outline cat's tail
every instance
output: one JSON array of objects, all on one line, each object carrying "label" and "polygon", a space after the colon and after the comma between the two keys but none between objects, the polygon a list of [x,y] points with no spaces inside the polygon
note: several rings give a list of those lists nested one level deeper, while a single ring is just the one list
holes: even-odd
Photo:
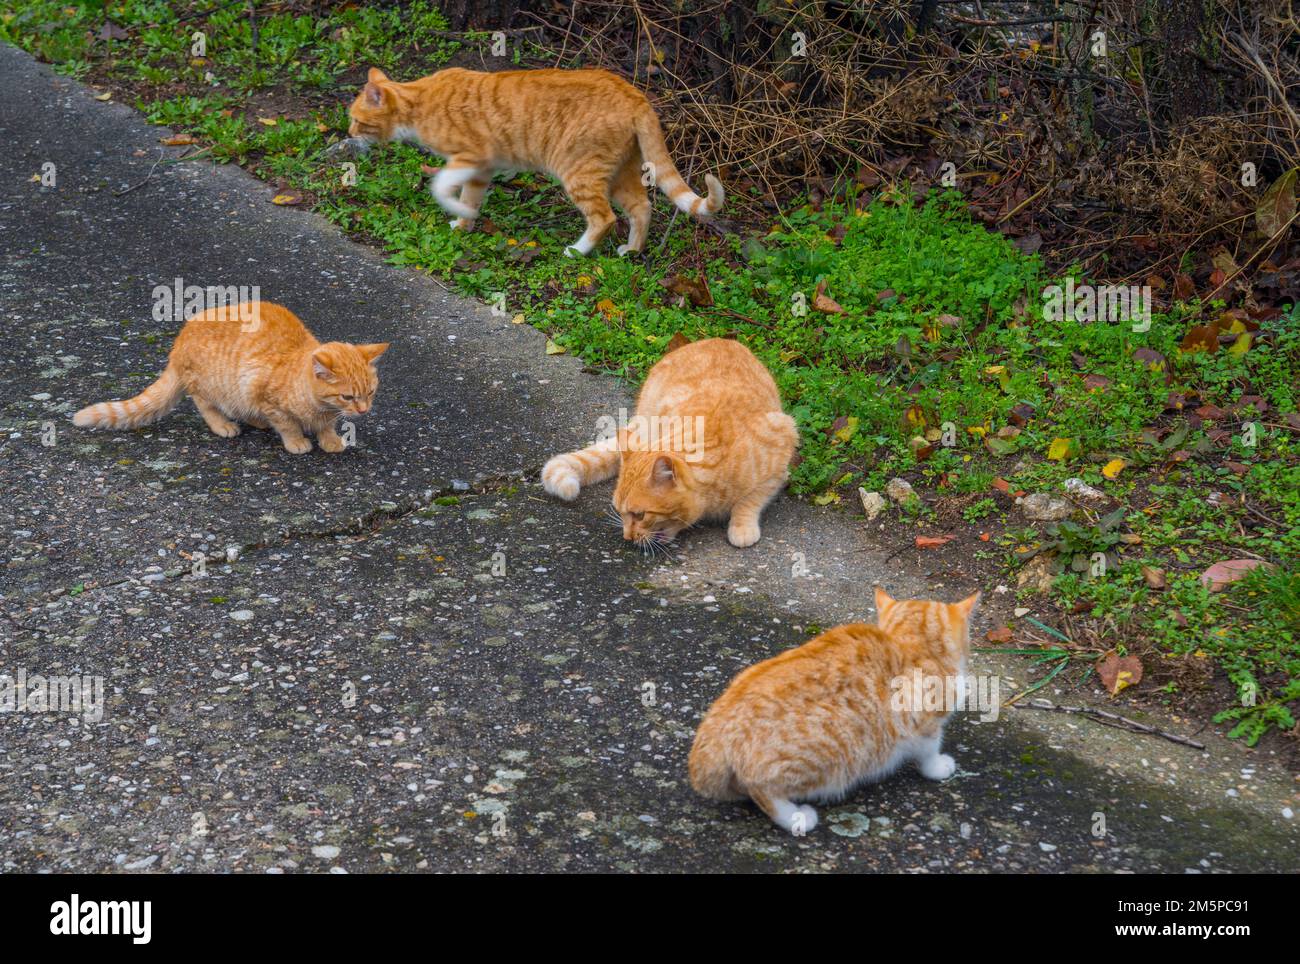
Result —
[{"label": "cat's tail", "polygon": [[724,189],[720,181],[711,174],[706,174],[705,179],[708,189],[708,198],[703,198],[691,190],[671,159],[657,115],[648,106],[635,123],[636,134],[643,160],[652,165],[650,172],[653,182],[680,210],[697,218],[708,218],[720,211],[724,201]]},{"label": "cat's tail", "polygon": [[73,421],[76,426],[86,428],[132,428],[149,424],[163,417],[179,403],[184,391],[179,378],[169,366],[155,382],[138,395],[127,400],[102,402],[83,408],[74,415]]},{"label": "cat's tail", "polygon": [[605,481],[617,473],[620,463],[619,439],[611,436],[586,448],[554,457],[545,464],[541,476],[544,489],[550,494],[567,501],[575,499],[582,487]]},{"label": "cat's tail", "polygon": [[697,734],[688,758],[688,772],[691,785],[696,792],[707,798],[719,800],[733,800],[745,796],[718,740],[706,732],[707,717]]}]

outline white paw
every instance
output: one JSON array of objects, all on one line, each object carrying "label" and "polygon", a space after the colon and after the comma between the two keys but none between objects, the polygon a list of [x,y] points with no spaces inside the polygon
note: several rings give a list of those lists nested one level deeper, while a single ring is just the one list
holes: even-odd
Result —
[{"label": "white paw", "polygon": [[448,222],[451,230],[471,231],[474,223],[471,219],[466,218],[457,218]]},{"label": "white paw", "polygon": [[728,540],[735,547],[742,548],[754,545],[761,537],[761,527],[756,523],[733,523],[728,528]]},{"label": "white paw", "polygon": [[557,457],[548,461],[542,470],[542,482],[545,491],[565,501],[571,501],[577,498],[580,490],[580,480],[577,474],[563,457]]},{"label": "white paw", "polygon": [[931,780],[945,780],[949,778],[955,773],[956,767],[955,761],[951,756],[944,754],[936,754],[921,762],[919,768],[922,775]]},{"label": "white paw", "polygon": [[574,246],[567,246],[564,252],[566,256],[572,258],[585,257],[587,253]]},{"label": "white paw", "polygon": [[231,422],[221,426],[212,428],[213,433],[224,438],[231,438],[239,435],[241,431],[240,425]]},{"label": "white paw", "polygon": [[617,254],[620,256],[625,256],[629,254],[638,254],[640,251],[629,244],[625,244],[617,246]]}]

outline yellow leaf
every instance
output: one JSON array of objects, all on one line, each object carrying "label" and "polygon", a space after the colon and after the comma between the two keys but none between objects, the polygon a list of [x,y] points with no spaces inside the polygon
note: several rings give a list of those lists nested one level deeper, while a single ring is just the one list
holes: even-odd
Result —
[{"label": "yellow leaf", "polygon": [[267,118],[259,117],[257,119],[259,123],[265,126],[277,126],[278,120],[274,118]]},{"label": "yellow leaf", "polygon": [[988,427],[984,425],[974,425],[966,428],[966,431],[978,438],[983,438],[988,432]]},{"label": "yellow leaf", "polygon": [[99,101],[106,101],[110,100],[112,96],[112,92],[106,92],[100,95],[96,95],[95,99]]},{"label": "yellow leaf", "polygon": [[1003,365],[993,365],[985,368],[983,372],[987,375],[993,375],[997,377],[1001,388],[1005,391],[1009,390],[1010,375],[1008,369]]},{"label": "yellow leaf", "polygon": [[291,206],[299,204],[302,198],[289,194],[281,194],[272,198],[272,203],[284,206]]},{"label": "yellow leaf", "polygon": [[1245,331],[1238,335],[1232,346],[1229,347],[1228,354],[1234,356],[1239,357],[1245,354],[1251,346],[1253,337],[1251,332]]},{"label": "yellow leaf", "polygon": [[621,317],[624,313],[610,299],[603,299],[596,304],[598,309],[607,320],[612,320]]},{"label": "yellow leaf", "polygon": [[1119,458],[1108,461],[1101,471],[1104,477],[1111,480],[1115,479],[1126,466],[1128,462]]},{"label": "yellow leaf", "polygon": [[513,316],[511,320],[513,324],[523,324],[525,320],[525,316],[522,312]]},{"label": "yellow leaf", "polygon": [[1050,460],[1063,461],[1073,453],[1074,447],[1074,440],[1069,438],[1061,438],[1057,437],[1050,445],[1047,457]]},{"label": "yellow leaf", "polygon": [[842,497],[836,492],[832,490],[813,498],[816,505],[826,505],[840,502]]},{"label": "yellow leaf", "polygon": [[548,337],[546,344],[546,355],[553,355],[564,354],[566,351],[565,347],[560,345]]},{"label": "yellow leaf", "polygon": [[859,423],[859,419],[855,416],[847,416],[845,425],[834,433],[835,437],[841,441],[846,442],[853,437],[857,430]]}]

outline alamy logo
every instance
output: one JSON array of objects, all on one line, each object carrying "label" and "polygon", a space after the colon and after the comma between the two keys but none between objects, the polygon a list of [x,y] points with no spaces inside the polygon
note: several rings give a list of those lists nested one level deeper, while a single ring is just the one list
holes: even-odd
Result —
[{"label": "alamy logo", "polygon": [[1075,285],[1073,277],[1068,277],[1064,286],[1054,284],[1043,289],[1043,317],[1045,321],[1109,322],[1132,323],[1133,332],[1144,332],[1150,330],[1152,298],[1150,286]]},{"label": "alamy logo", "polygon": [[997,721],[1000,710],[1000,677],[977,674],[936,675],[923,673],[915,667],[910,674],[891,679],[891,709],[898,713],[951,713],[959,711],[977,712],[982,722]]},{"label": "alamy logo", "polygon": [[98,723],[103,719],[104,701],[104,678],[99,676],[47,676],[38,674],[28,675],[26,669],[19,669],[16,675],[0,674],[0,713],[22,712],[33,713],[63,712],[81,715],[86,723]]},{"label": "alamy logo", "polygon": [[637,414],[629,416],[626,409],[620,409],[617,419],[612,416],[601,416],[597,422],[597,441],[618,437],[622,451],[657,452],[671,452],[679,455],[689,464],[704,458],[704,416],[657,415],[651,416]]},{"label": "alamy logo", "polygon": [[186,285],[181,277],[176,277],[171,285],[156,285],[152,291],[153,306],[152,315],[156,322],[184,321],[211,309],[229,307],[233,317],[238,318],[244,331],[254,331],[260,326],[260,286],[212,286]]},{"label": "alamy logo", "polygon": [[50,906],[51,915],[50,932],[55,935],[131,935],[135,944],[148,944],[151,939],[151,901],[81,901],[78,894],[73,893],[69,901],[57,901]]}]

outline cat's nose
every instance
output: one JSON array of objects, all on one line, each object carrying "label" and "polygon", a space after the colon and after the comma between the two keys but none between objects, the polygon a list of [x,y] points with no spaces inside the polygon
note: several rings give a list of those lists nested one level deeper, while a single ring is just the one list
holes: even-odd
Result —
[{"label": "cat's nose", "polygon": [[365,402],[360,402],[356,404],[356,410],[358,414],[363,414],[367,412],[370,408],[370,404]]}]

